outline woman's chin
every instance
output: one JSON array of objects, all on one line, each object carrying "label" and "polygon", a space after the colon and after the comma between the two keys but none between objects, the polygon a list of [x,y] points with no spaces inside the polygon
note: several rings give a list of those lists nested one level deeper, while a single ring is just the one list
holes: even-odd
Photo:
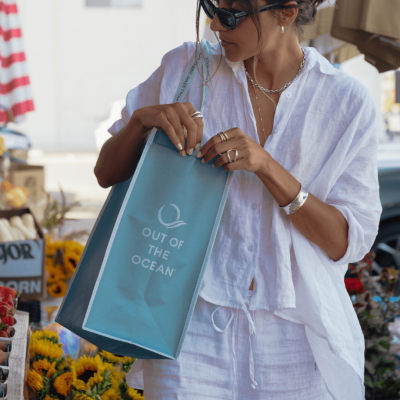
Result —
[{"label": "woman's chin", "polygon": [[243,61],[243,59],[238,53],[234,51],[230,51],[229,49],[225,49],[225,57],[226,57],[228,61],[232,62],[236,62]]}]

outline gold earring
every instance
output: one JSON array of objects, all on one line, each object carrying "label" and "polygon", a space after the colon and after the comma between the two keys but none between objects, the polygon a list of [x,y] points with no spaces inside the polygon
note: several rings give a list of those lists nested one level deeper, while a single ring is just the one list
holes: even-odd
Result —
[{"label": "gold earring", "polygon": [[281,33],[283,34],[285,30],[284,26],[282,24],[281,29]]}]

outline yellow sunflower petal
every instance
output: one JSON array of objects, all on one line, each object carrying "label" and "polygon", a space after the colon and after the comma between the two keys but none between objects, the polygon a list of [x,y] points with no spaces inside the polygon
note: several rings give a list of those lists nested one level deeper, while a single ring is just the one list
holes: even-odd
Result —
[{"label": "yellow sunflower petal", "polygon": [[56,297],[62,297],[65,295],[67,288],[67,284],[62,280],[58,280],[47,287],[48,292],[51,296]]},{"label": "yellow sunflower petal", "polygon": [[34,341],[31,345],[33,354],[35,355],[36,354],[42,357],[44,357],[50,359],[56,359],[61,357],[63,352],[62,348],[63,347],[59,344],[54,343],[47,339],[42,339]]},{"label": "yellow sunflower petal", "polygon": [[44,387],[43,383],[44,379],[43,376],[33,369],[29,371],[27,378],[27,382],[28,384],[33,390],[38,391],[42,390]]},{"label": "yellow sunflower petal", "polygon": [[71,390],[72,380],[72,373],[70,372],[66,372],[56,378],[53,385],[57,393],[62,395],[66,397],[67,396],[68,396]]},{"label": "yellow sunflower petal", "polygon": [[38,373],[42,375],[45,373],[48,378],[52,378],[51,377],[56,371],[56,362],[51,363],[46,359],[41,359],[33,362],[33,369],[35,369]]}]

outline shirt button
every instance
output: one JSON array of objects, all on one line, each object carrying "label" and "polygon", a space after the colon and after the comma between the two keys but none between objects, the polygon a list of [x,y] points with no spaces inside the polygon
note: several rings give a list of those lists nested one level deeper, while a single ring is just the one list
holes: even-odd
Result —
[{"label": "shirt button", "polygon": [[292,98],[292,93],[291,92],[287,92],[286,95],[286,96],[288,99]]},{"label": "shirt button", "polygon": [[255,210],[258,208],[257,204],[254,203],[252,206],[252,209]]},{"label": "shirt button", "polygon": [[255,248],[255,247],[256,246],[252,245],[248,247],[248,249],[250,252],[254,252]]}]

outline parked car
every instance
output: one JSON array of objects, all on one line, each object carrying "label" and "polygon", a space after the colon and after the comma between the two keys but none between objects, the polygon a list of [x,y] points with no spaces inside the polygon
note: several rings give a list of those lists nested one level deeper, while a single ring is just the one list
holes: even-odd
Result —
[{"label": "parked car", "polygon": [[372,249],[375,251],[376,255],[374,266],[375,270],[378,274],[383,267],[388,267],[395,268],[400,270],[400,156],[399,159],[387,160],[381,160],[378,163],[378,172],[380,188],[380,197],[383,209],[380,222],[379,231]]}]

